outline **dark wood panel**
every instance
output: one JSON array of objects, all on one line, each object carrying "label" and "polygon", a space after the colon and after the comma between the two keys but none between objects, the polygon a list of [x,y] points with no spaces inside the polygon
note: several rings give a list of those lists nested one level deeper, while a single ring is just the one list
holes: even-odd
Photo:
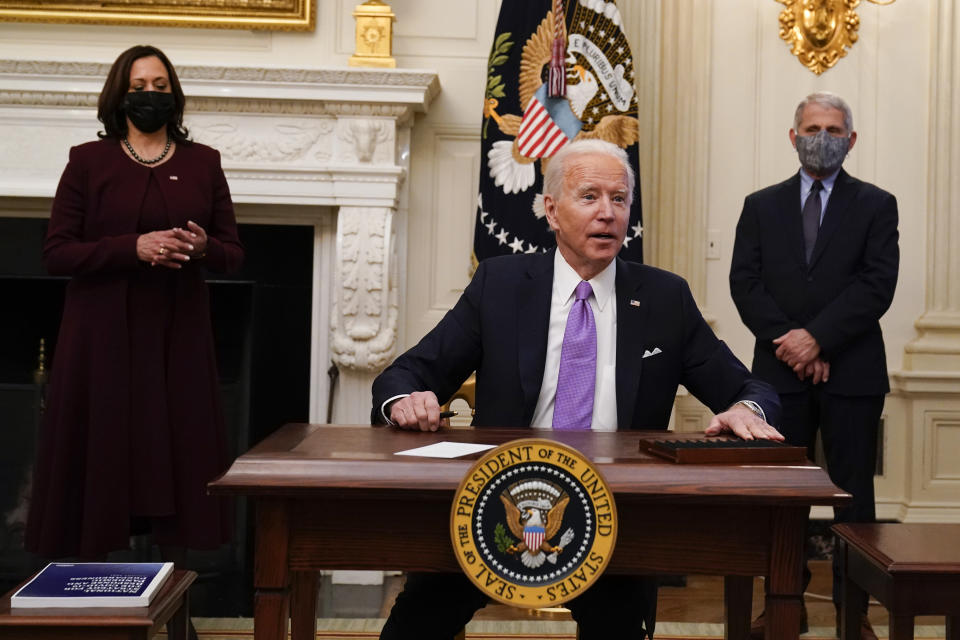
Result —
[{"label": "dark wood panel", "polygon": [[892,575],[876,565],[861,553],[849,553],[847,561],[847,570],[852,579],[887,608],[914,612],[914,615],[944,615],[950,608],[960,614],[960,572],[949,575],[937,570],[928,574],[920,572],[910,575]]},{"label": "dark wood panel", "polygon": [[375,569],[453,572],[460,570],[453,553],[449,533],[449,499],[445,502],[417,500],[409,501],[381,497],[377,499],[361,499],[298,501],[291,504],[293,534],[290,547],[289,562],[292,569]]},{"label": "dark wood panel", "polygon": [[[292,518],[289,562],[291,569],[382,569],[455,572],[461,571],[454,556],[449,532],[449,500],[442,503],[421,500],[409,502],[382,498],[367,500],[298,500],[290,503]],[[713,574],[760,575],[769,567],[769,516],[761,510],[747,509],[732,510],[714,506],[654,505],[646,509],[621,511],[618,535],[610,570],[617,573],[701,573],[707,565]],[[372,520],[378,524],[371,527],[355,526]]]},{"label": "dark wood panel", "polygon": [[639,569],[645,572],[674,574],[681,573],[708,573],[716,575],[763,575],[768,569],[770,557],[770,520],[764,510],[744,507],[724,507],[712,505],[651,504],[632,509],[618,503],[619,527],[618,537],[610,568],[612,572],[631,573]]}]

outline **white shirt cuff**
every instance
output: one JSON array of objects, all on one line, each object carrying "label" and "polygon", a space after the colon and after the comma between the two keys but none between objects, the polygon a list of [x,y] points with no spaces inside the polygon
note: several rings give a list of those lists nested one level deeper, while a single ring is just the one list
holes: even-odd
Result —
[{"label": "white shirt cuff", "polygon": [[399,399],[404,398],[409,396],[411,394],[398,394],[388,399],[382,403],[381,408],[381,414],[387,424],[391,426],[396,426],[396,423],[390,419],[386,412],[386,409],[389,404]]}]

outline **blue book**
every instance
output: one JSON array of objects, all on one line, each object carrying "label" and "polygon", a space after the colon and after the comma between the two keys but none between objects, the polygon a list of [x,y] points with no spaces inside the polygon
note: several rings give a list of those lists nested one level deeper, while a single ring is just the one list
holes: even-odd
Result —
[{"label": "blue book", "polygon": [[146,607],[173,569],[173,562],[161,563],[50,563],[11,597],[11,608],[88,607]]}]

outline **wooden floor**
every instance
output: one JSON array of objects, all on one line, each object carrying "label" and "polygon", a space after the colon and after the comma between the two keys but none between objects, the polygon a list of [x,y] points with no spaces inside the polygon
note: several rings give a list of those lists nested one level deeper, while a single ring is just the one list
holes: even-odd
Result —
[{"label": "wooden floor", "polygon": [[[660,587],[657,620],[666,622],[723,623],[723,578],[714,576],[688,576],[685,587]],[[831,596],[831,565],[829,560],[811,561],[810,566],[813,576],[805,596],[809,626],[831,628],[835,627],[835,612]],[[475,615],[475,620],[495,620],[548,619],[569,620],[569,614],[565,609],[551,610],[527,610],[491,603]],[[402,577],[389,579],[385,593],[381,617],[387,617],[395,595],[402,586]],[[869,618],[874,625],[886,625],[888,618],[885,608],[874,601],[869,610]],[[763,609],[763,582],[757,578],[754,582],[754,615],[758,615]],[[944,617],[922,616],[916,619],[916,624],[943,625]]]}]

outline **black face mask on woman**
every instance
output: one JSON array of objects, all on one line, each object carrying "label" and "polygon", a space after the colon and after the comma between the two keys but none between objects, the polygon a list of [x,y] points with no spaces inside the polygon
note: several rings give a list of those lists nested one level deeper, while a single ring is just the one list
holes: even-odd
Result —
[{"label": "black face mask on woman", "polygon": [[143,133],[152,133],[157,131],[170,121],[175,109],[174,94],[154,91],[136,91],[126,93],[123,105],[123,110],[134,126]]}]

